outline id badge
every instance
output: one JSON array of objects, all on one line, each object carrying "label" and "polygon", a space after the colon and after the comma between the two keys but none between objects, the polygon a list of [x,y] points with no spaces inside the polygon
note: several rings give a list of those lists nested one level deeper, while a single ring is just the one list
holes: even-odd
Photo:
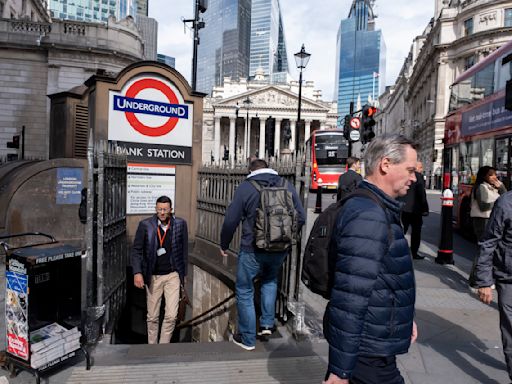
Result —
[{"label": "id badge", "polygon": [[166,254],[166,252],[165,248],[159,248],[157,251],[157,256],[161,256],[165,254]]}]

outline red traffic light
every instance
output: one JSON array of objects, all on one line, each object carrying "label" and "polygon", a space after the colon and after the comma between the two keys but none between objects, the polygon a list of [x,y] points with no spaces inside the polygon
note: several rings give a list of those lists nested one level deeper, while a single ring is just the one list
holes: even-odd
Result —
[{"label": "red traffic light", "polygon": [[377,108],[373,106],[365,105],[363,108],[362,112],[363,116],[368,117],[373,117],[377,112]]}]

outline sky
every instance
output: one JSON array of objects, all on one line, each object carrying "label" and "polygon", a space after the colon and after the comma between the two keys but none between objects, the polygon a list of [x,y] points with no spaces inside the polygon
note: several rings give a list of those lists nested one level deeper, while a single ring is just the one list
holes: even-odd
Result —
[{"label": "sky", "polygon": [[[306,51],[312,55],[307,67],[303,72],[303,81],[314,81],[316,89],[321,89],[324,100],[332,100],[334,91],[336,39],[340,20],[347,18],[352,0],[280,0],[291,76],[298,80],[298,74],[293,56],[304,43]],[[387,50],[386,59],[386,85],[393,85],[409,51],[414,38],[421,34],[434,14],[435,0],[376,0],[374,10],[377,15],[376,28],[382,31]],[[158,20],[158,52],[175,57],[177,70],[189,81],[191,77],[192,48],[193,44],[192,33],[189,27],[184,28],[183,19],[193,18],[193,0],[149,0],[149,16]]]}]

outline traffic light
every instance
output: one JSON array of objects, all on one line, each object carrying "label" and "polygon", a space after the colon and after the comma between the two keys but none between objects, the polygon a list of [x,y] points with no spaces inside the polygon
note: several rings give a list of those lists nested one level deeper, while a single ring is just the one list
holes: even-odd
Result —
[{"label": "traffic light", "polygon": [[375,132],[374,134],[373,127],[375,126],[375,122],[374,117],[377,111],[375,107],[367,105],[362,107],[361,127],[362,125],[361,140],[362,144],[369,143],[375,136]]},{"label": "traffic light", "polygon": [[343,131],[343,135],[347,141],[348,139],[349,141],[350,127],[350,115],[345,115],[344,120]]},{"label": "traffic light", "polygon": [[12,140],[11,142],[7,142],[7,148],[11,148],[18,149],[20,148],[20,135],[14,135]]}]

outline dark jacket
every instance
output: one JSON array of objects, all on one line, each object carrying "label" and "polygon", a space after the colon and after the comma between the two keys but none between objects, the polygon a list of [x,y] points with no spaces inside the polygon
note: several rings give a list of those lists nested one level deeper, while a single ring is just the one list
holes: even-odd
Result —
[{"label": "dark jacket", "polygon": [[345,173],[341,174],[338,181],[337,196],[337,201],[339,201],[350,193],[355,190],[361,181],[363,180],[361,175],[352,169],[348,169]]},{"label": "dark jacket", "polygon": [[[152,275],[158,257],[156,253],[159,247],[157,235],[158,219],[156,215],[141,221],[136,232],[133,246],[131,254],[131,261],[134,275],[138,273],[142,273],[145,284],[149,285],[151,280]],[[171,217],[170,222],[171,234],[171,251],[168,256],[171,258],[171,264],[178,273],[182,281],[187,274],[188,252],[188,230],[186,221],[180,218]]]},{"label": "dark jacket", "polygon": [[[240,250],[250,252],[254,252],[255,248],[254,241],[254,228],[256,215],[256,211],[260,204],[259,193],[249,180],[255,180],[263,186],[272,186],[281,185],[282,181],[281,177],[275,174],[269,173],[260,173],[249,178],[241,183],[234,193],[233,199],[226,212],[221,232],[220,241],[221,249],[227,250],[240,221],[242,221],[242,235],[241,239]],[[300,229],[305,222],[305,213],[296,190],[292,184],[288,182],[288,189],[292,194],[295,209],[298,215],[298,229]]]},{"label": "dark jacket", "polygon": [[489,287],[495,282],[512,283],[512,190],[498,197],[495,203],[488,223],[485,231],[479,243],[480,247],[480,251],[477,260],[475,272],[475,283],[477,287]]},{"label": "dark jacket", "polygon": [[337,255],[334,285],[325,315],[324,333],[329,343],[329,371],[342,378],[350,377],[359,356],[392,356],[407,352],[411,340],[415,298],[415,282],[412,261],[400,221],[401,204],[372,184],[364,181],[359,187],[371,189],[382,201],[387,210],[385,211],[373,201],[364,197],[354,197],[348,200],[337,220],[335,236]]},{"label": "dark jacket", "polygon": [[429,208],[426,193],[424,179],[422,174],[415,172],[416,182],[412,183],[407,193],[407,195],[399,199],[400,201],[404,202],[403,212],[412,213],[420,215],[427,215],[429,212]]}]

